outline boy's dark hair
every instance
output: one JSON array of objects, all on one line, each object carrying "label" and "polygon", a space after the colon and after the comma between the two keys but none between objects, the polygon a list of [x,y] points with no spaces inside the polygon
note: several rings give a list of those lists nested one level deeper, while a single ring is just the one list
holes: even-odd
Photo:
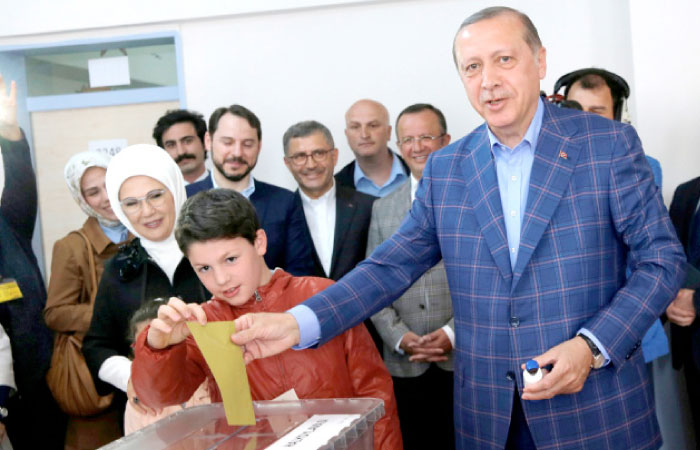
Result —
[{"label": "boy's dark hair", "polygon": [[261,228],[255,209],[248,199],[236,191],[221,188],[200,192],[188,199],[182,207],[175,232],[175,237],[182,252],[186,255],[189,247],[194,243],[220,239],[230,239],[241,237],[254,244],[257,230]]},{"label": "boy's dark hair", "polygon": [[134,312],[129,321],[129,341],[134,342],[137,336],[136,335],[137,325],[142,322],[149,321],[149,322],[157,317],[157,312],[160,306],[167,304],[167,299],[161,298],[155,298],[146,301]]}]

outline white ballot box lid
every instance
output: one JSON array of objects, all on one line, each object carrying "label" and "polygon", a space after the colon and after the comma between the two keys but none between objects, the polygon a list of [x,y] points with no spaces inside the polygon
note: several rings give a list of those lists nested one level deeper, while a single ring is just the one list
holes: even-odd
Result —
[{"label": "white ballot box lid", "polygon": [[184,409],[101,448],[105,450],[150,449],[190,450],[219,449],[233,450],[278,449],[312,450],[323,449],[373,450],[373,424],[384,415],[384,405],[382,400],[371,398],[353,398],[349,399],[325,399],[282,401],[253,401],[257,424],[249,426],[229,426],[226,421],[223,404],[216,403]]}]

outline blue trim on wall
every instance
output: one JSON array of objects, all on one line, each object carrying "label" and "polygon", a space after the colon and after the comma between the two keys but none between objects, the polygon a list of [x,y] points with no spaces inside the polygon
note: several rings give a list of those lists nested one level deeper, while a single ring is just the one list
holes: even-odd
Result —
[{"label": "blue trim on wall", "polygon": [[164,101],[175,101],[180,100],[180,89],[176,85],[171,87],[128,89],[113,91],[58,95],[31,97],[27,97],[27,111],[32,112],[92,107],[145,103]]},{"label": "blue trim on wall", "polygon": [[[164,31],[145,34],[141,34],[131,35],[70,40],[29,44],[0,46],[0,52],[18,51],[27,54],[32,54],[46,49],[61,48],[60,51],[65,51],[67,47],[81,47],[93,45],[99,45],[101,50],[106,45],[110,48],[119,48],[118,42],[145,40],[146,41],[161,38],[179,38],[179,33],[176,31]],[[117,43],[110,47],[109,43]]]},{"label": "blue trim on wall", "polygon": [[184,79],[184,65],[182,55],[182,48],[181,41],[179,33],[173,34],[175,46],[178,81],[179,94],[180,106],[183,110],[187,108],[186,96]]},{"label": "blue trim on wall", "polygon": [[51,49],[62,52],[72,48],[79,48],[84,49],[94,45],[96,49],[113,48],[119,48],[121,43],[136,41],[151,41],[159,39],[173,39],[175,44],[178,82],[178,86],[156,88],[128,89],[106,92],[99,92],[32,97],[26,97],[27,112],[43,111],[78,108],[121,105],[128,104],[164,101],[179,101],[182,108],[186,107],[184,80],[184,72],[181,39],[178,31],[164,31],[154,33],[84,39],[20,45],[0,46],[0,54],[10,54],[22,57]]}]

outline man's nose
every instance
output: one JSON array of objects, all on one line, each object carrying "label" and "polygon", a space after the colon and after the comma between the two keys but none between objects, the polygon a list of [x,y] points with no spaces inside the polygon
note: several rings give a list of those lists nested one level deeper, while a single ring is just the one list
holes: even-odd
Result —
[{"label": "man's nose", "polygon": [[481,76],[481,87],[487,89],[491,89],[495,87],[500,85],[500,78],[497,69],[485,64],[482,69]]}]

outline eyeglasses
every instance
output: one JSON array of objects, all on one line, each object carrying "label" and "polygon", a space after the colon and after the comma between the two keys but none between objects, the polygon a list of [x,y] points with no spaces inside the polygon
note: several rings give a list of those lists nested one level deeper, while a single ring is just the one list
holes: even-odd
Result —
[{"label": "eyeglasses", "polygon": [[310,154],[302,153],[298,153],[294,155],[285,158],[290,161],[297,166],[302,166],[306,164],[310,156],[314,161],[318,163],[326,161],[330,153],[334,149],[319,149],[313,150]]},{"label": "eyeglasses", "polygon": [[407,148],[412,146],[414,142],[418,142],[420,144],[428,144],[434,141],[434,140],[442,138],[446,134],[442,134],[437,136],[427,135],[423,135],[415,137],[411,136],[404,137],[396,143],[402,147],[406,147]]},{"label": "eyeglasses", "polygon": [[159,189],[148,192],[144,197],[129,197],[119,201],[124,211],[128,215],[133,215],[139,212],[142,208],[142,204],[145,200],[152,208],[159,208],[165,203],[166,197],[166,189]]}]

